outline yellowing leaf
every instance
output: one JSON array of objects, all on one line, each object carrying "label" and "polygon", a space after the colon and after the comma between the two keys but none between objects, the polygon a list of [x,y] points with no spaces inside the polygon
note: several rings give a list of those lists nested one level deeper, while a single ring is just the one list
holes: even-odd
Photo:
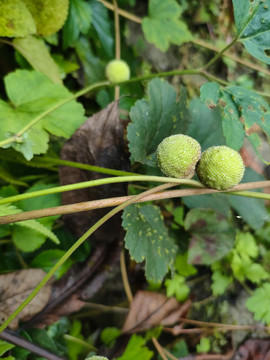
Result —
[{"label": "yellowing leaf", "polygon": [[5,37],[20,37],[25,36],[36,33],[36,26],[33,18],[29,10],[21,0],[0,0],[0,36]]},{"label": "yellowing leaf", "polygon": [[20,54],[24,56],[34,69],[42,73],[47,76],[55,83],[61,84],[62,82],[60,77],[60,73],[57,65],[51,56],[48,49],[45,44],[43,40],[38,38],[34,36],[30,36],[23,38],[18,38],[13,40],[13,44],[15,48]]},{"label": "yellowing leaf", "polygon": [[165,53],[168,49],[170,44],[174,44],[179,45],[185,42],[190,40],[191,35],[185,23],[178,19],[181,14],[181,8],[175,0],[150,0],[149,5],[149,16],[144,18],[142,22],[142,28],[145,36],[148,42],[152,43],[159,49]]}]

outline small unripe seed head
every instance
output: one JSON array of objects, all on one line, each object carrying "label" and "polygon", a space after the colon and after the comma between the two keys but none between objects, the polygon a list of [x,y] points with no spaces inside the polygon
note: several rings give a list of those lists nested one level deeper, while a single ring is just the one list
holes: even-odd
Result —
[{"label": "small unripe seed head", "polygon": [[201,148],[199,143],[194,139],[186,135],[180,134],[176,134],[178,135],[173,135],[166,138],[160,143],[157,149],[156,156],[157,154],[157,162],[159,167],[164,174],[169,177],[181,178],[185,178],[189,179],[193,177],[195,170],[196,165],[201,155]]},{"label": "small unripe seed head", "polygon": [[106,76],[111,83],[115,83],[122,82],[130,79],[130,70],[128,65],[125,61],[121,60],[116,60],[116,59],[109,62],[106,67]]},{"label": "small unripe seed head", "polygon": [[207,187],[219,190],[226,190],[230,189],[236,185],[240,183],[244,174],[245,167],[242,158],[238,152],[226,146],[214,146],[204,151],[199,162],[197,166],[197,173],[200,180]]}]

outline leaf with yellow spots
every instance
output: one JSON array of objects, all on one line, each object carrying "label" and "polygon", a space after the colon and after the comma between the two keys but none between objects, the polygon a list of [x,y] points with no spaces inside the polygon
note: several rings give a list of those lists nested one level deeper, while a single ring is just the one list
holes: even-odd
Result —
[{"label": "leaf with yellow spots", "polygon": [[186,133],[187,128],[189,121],[186,104],[186,94],[184,88],[181,88],[180,101],[177,100],[177,94],[173,87],[166,81],[159,79],[155,79],[149,82],[148,89],[148,96],[149,100],[142,99],[137,101],[131,110],[130,114],[131,122],[128,126],[127,131],[127,136],[129,143],[129,150],[131,154],[131,162],[138,162],[155,167],[155,155],[156,149],[159,144],[164,138],[177,133]]},{"label": "leaf with yellow spots", "polygon": [[202,86],[200,90],[201,94],[201,99],[210,109],[219,108],[222,120],[223,133],[226,140],[226,144],[233,149],[238,150],[242,147],[245,136],[248,139],[259,157],[265,162],[259,152],[261,144],[260,138],[254,130],[259,127],[265,134],[268,139],[270,136],[270,107],[263,97],[253,91],[240,86],[229,86],[222,89],[219,84],[212,82],[208,82]]},{"label": "leaf with yellow spots", "polygon": [[137,262],[141,262],[145,260],[145,274],[147,279],[156,282],[161,282],[169,269],[173,266],[175,257],[177,252],[177,247],[169,236],[168,230],[164,224],[162,216],[158,207],[153,205],[145,205],[133,204],[124,210],[122,218],[123,218],[122,225],[126,231],[125,242],[125,246],[129,251],[132,258]]}]

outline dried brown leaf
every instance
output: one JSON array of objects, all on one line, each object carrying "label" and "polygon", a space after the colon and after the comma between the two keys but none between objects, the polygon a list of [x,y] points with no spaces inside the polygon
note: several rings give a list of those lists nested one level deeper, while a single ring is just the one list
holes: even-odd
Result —
[{"label": "dried brown leaf", "polygon": [[[0,275],[0,324],[2,324],[15,310],[27,297],[40,282],[46,274],[42,269],[25,269],[2,275]],[[8,326],[12,329],[17,329],[19,320],[26,321],[43,309],[49,300],[51,293],[51,286],[47,283],[40,291],[30,303],[22,311],[14,321]]]},{"label": "dried brown leaf", "polygon": [[[129,165],[128,156],[124,142],[124,126],[118,115],[118,102],[113,102],[104,109],[91,117],[82,125],[64,145],[61,154],[61,159],[92,165],[120,170],[129,170]],[[63,193],[63,204],[69,204],[97,199],[126,195],[127,191],[127,184],[110,184],[108,185],[72,191]],[[77,214],[67,215],[63,217],[66,225],[76,236],[80,236],[86,231],[100,218],[109,210],[104,209],[100,209]],[[60,167],[60,176],[61,184],[64,185],[109,177],[100,173],[87,171],[75,168],[65,167]],[[120,216],[116,216],[106,223],[101,229],[97,230],[93,236],[94,241],[106,243],[113,241],[118,235],[120,227]]]},{"label": "dried brown leaf", "polygon": [[167,326],[171,325],[175,323],[179,320],[179,317],[183,316],[183,305],[178,302],[175,298],[167,298],[165,295],[153,292],[139,291],[134,298],[131,304],[129,313],[123,327],[123,333],[129,333],[141,331],[145,331],[149,329],[160,325]]},{"label": "dried brown leaf", "polygon": [[235,353],[232,359],[233,360],[241,359],[242,360],[270,360],[270,341],[268,340],[256,339],[249,339],[242,345],[240,347]]}]

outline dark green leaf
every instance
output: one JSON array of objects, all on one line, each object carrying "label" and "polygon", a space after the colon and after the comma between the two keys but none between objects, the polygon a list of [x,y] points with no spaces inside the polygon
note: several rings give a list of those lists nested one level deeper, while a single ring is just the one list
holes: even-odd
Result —
[{"label": "dark green leaf", "polygon": [[[211,110],[203,104],[201,103],[200,99],[196,98],[190,101],[189,108],[189,112],[191,119],[191,121],[188,127],[187,135],[191,136],[199,142],[203,151],[212,146],[225,145],[225,139],[223,133],[220,112],[218,109]],[[213,83],[207,83],[210,84],[215,84]]]},{"label": "dark green leaf", "polygon": [[80,33],[87,34],[91,24],[92,13],[91,8],[89,4],[83,0],[70,0],[70,5],[68,17],[63,28],[63,48],[66,49],[70,46],[73,46],[78,38]]},{"label": "dark green leaf", "polygon": [[[258,229],[262,227],[265,221],[269,218],[268,213],[265,207],[264,200],[261,199],[242,197],[234,195],[228,195],[230,206],[235,209],[240,216],[248,223],[250,227],[254,229]],[[260,181],[264,180],[263,176],[259,175],[253,170],[249,168],[246,168],[244,176],[242,182],[246,183],[247,182],[251,182]],[[255,191],[261,191],[256,189]]]},{"label": "dark green leaf", "polygon": [[229,216],[230,211],[228,199],[227,195],[219,193],[220,194],[210,194],[194,196],[184,197],[183,200],[184,204],[189,208],[196,208],[213,209],[221,213],[226,216]]},{"label": "dark green leaf", "polygon": [[[47,250],[40,253],[33,259],[31,263],[31,267],[36,268],[40,268],[44,270],[45,272],[49,272],[55,264],[65,253],[65,251],[58,249],[53,249],[51,250]],[[57,280],[58,279],[67,272],[68,269],[72,266],[73,262],[70,258],[68,260],[64,262],[64,264],[60,266],[60,267],[54,274]]]},{"label": "dark green leaf", "polygon": [[[46,195],[27,199],[17,202],[16,204],[21,210],[26,211],[42,209],[59,206],[61,205],[61,194],[50,194]],[[34,191],[45,190],[58,185],[53,183],[47,184],[41,181],[28,188],[25,193],[33,192]],[[39,219],[38,221],[50,229],[55,221],[59,216],[51,216]]]},{"label": "dark green leaf", "polygon": [[155,282],[161,282],[168,271],[173,265],[177,247],[169,237],[167,228],[165,226],[159,208],[152,205],[140,205],[134,204],[125,209],[123,213],[123,222],[122,224],[127,233],[125,237],[125,246],[129,251],[131,256],[135,261],[139,262],[146,261],[146,278]]},{"label": "dark green leaf", "polygon": [[92,11],[92,23],[95,30],[104,49],[110,58],[113,58],[113,54],[114,48],[113,49],[114,41],[113,30],[110,21],[108,10],[102,3],[95,1],[91,1],[90,3]]},{"label": "dark green leaf", "polygon": [[95,56],[92,51],[91,46],[87,38],[83,37],[80,37],[76,42],[75,46],[76,52],[83,66],[83,67],[85,74],[86,79],[85,80],[86,84],[92,84],[95,82],[106,79],[105,78],[105,65],[101,60],[101,59]]},{"label": "dark green leaf", "polygon": [[159,144],[165,137],[178,133],[185,133],[188,125],[188,118],[186,108],[186,94],[182,87],[180,100],[178,103],[176,99],[176,93],[173,87],[166,81],[158,79],[153,79],[148,86],[149,102],[143,99],[136,102],[130,113],[131,121],[127,130],[127,137],[129,141],[129,148],[131,155],[131,161],[155,166],[155,155],[156,149]]},{"label": "dark green leaf", "polygon": [[174,44],[179,45],[191,39],[191,35],[186,25],[183,21],[179,20],[182,10],[178,3],[174,0],[169,0],[165,1],[161,0],[150,0],[149,5],[149,11],[148,17],[145,17],[142,22],[142,28],[145,36],[148,42],[152,43],[159,49],[164,52],[168,50],[170,44]]},{"label": "dark green leaf", "polygon": [[269,55],[270,47],[269,39],[270,33],[270,0],[255,0],[251,1],[243,0],[233,0],[234,11],[234,15],[239,38],[249,53],[256,58],[270,65],[270,53]]},{"label": "dark green leaf", "polygon": [[197,208],[189,211],[185,220],[185,228],[191,233],[191,239],[189,247],[188,256],[189,263],[196,264],[210,264],[222,258],[232,249],[234,240],[234,229],[232,226],[224,216],[210,209],[201,209]]}]

